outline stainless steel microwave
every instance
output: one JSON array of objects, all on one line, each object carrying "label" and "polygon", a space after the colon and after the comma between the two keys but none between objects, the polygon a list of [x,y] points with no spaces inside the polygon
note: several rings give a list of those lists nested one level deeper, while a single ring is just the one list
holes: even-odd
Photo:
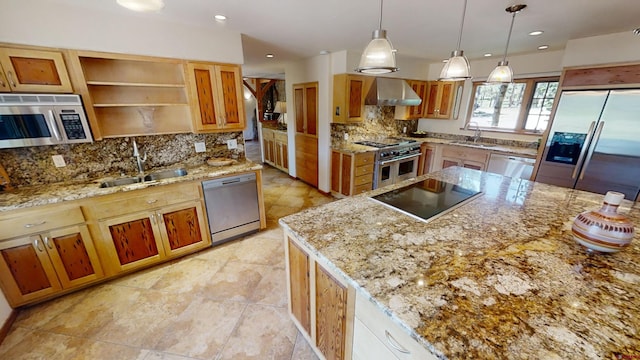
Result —
[{"label": "stainless steel microwave", "polygon": [[0,148],[9,148],[33,146],[81,143],[93,141],[80,96],[72,94],[0,94]]}]

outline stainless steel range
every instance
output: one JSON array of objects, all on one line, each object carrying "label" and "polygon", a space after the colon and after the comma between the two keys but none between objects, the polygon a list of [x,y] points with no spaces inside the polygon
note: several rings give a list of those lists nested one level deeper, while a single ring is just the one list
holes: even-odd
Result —
[{"label": "stainless steel range", "polygon": [[376,152],[374,171],[373,189],[393,184],[417,176],[419,157],[421,153],[420,146],[415,140],[391,137],[379,140],[365,141],[354,142],[357,144],[379,148]]}]

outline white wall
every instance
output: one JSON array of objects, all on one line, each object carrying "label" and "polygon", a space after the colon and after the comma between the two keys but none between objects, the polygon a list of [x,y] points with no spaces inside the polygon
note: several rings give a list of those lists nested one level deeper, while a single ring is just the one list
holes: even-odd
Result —
[{"label": "white wall", "polygon": [[[285,76],[287,109],[295,109],[292,88],[294,84],[318,81],[318,169],[318,187],[320,191],[330,192],[330,171],[331,167],[330,140],[330,129],[333,87],[332,68],[335,61],[333,54],[317,56],[288,64],[285,68]],[[289,111],[288,120],[289,160],[289,172],[290,176],[296,176],[295,156],[295,122],[293,111]],[[344,53],[340,52],[335,57],[343,57]]]},{"label": "white wall", "polygon": [[586,38],[571,40],[567,43],[562,62],[562,67],[591,65],[600,64],[630,62],[640,62],[640,37],[635,35],[630,31],[625,32],[603,35]]},{"label": "white wall", "polygon": [[98,14],[81,6],[72,6],[51,1],[31,0],[4,0],[0,14],[0,42],[99,51],[213,61],[239,64],[243,63],[243,53],[240,33],[213,26],[206,28],[164,21],[150,14],[138,14],[125,9],[113,11],[102,11]]}]

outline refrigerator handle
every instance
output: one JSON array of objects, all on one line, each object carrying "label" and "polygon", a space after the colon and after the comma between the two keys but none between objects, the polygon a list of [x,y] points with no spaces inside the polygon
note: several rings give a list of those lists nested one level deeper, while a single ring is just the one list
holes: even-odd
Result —
[{"label": "refrigerator handle", "polygon": [[604,126],[604,121],[601,121],[598,126],[598,127],[594,136],[593,145],[588,148],[590,148],[584,165],[583,164],[582,170],[579,177],[579,180],[582,180],[584,177],[586,169],[587,169],[592,157],[593,153],[598,142],[602,131]]},{"label": "refrigerator handle", "polygon": [[584,159],[588,146],[593,135],[593,131],[595,126],[596,121],[592,121],[590,125],[589,129],[587,133],[587,137],[586,137],[578,159],[571,176],[572,179],[576,179],[576,178],[580,165]]}]

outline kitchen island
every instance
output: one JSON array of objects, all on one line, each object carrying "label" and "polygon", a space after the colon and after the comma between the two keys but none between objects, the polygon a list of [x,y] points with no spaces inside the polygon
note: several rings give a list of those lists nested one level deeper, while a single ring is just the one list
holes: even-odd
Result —
[{"label": "kitchen island", "polygon": [[[327,307],[319,303],[321,279],[311,280],[309,298],[310,320],[300,321],[298,302],[301,288],[295,283],[300,278],[293,273],[292,244],[310,257],[318,266],[311,271],[311,277],[325,271],[345,288],[342,305],[337,307],[343,320],[342,358],[360,358],[359,303],[374,304],[377,310],[429,353],[439,358],[579,359],[634,358],[640,356],[640,243],[638,233],[629,247],[620,252],[608,255],[589,253],[572,239],[571,226],[574,217],[584,210],[600,208],[604,196],[455,167],[288,216],[280,220],[288,247],[289,296],[294,298],[292,312],[296,325],[317,323],[301,328],[317,352],[332,348],[324,345],[321,328]],[[479,197],[429,222],[421,221],[376,202],[368,198],[428,178],[432,178],[483,192]],[[625,200],[620,208],[636,225],[640,224],[640,205]]]}]

